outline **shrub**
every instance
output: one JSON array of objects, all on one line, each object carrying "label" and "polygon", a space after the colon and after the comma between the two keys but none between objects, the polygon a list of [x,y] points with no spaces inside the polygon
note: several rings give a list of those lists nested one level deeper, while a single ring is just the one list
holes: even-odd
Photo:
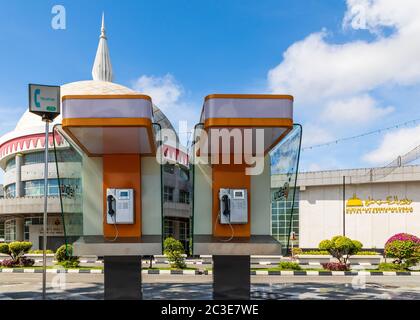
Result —
[{"label": "shrub", "polygon": [[350,265],[339,262],[331,262],[327,263],[323,263],[322,266],[325,269],[331,271],[347,271],[349,270],[349,266]]},{"label": "shrub", "polygon": [[19,267],[29,267],[34,265],[35,261],[36,260],[24,257],[20,257],[18,260],[10,259],[4,259],[1,263],[0,261],[0,266],[8,268]]},{"label": "shrub", "polygon": [[360,251],[355,254],[357,255],[379,255],[381,254],[375,251]]},{"label": "shrub", "polygon": [[386,243],[384,252],[386,257],[397,258],[394,262],[396,264],[404,264],[406,269],[407,268],[414,265],[420,261],[420,238],[410,234],[403,233],[399,233],[391,237]]},{"label": "shrub", "polygon": [[305,255],[330,255],[330,253],[328,251],[324,250],[307,250],[309,251],[304,251],[300,254]]},{"label": "shrub", "polygon": [[25,257],[21,257],[19,260],[19,266],[24,267],[29,267],[34,265],[35,264],[35,260],[30,258]]},{"label": "shrub", "polygon": [[405,270],[405,266],[401,264],[389,263],[380,263],[378,266],[378,270],[381,271],[403,271]]},{"label": "shrub", "polygon": [[22,256],[26,253],[28,253],[32,246],[32,243],[30,242],[22,242],[16,241],[8,244],[9,248],[9,255],[11,256],[14,261],[18,262]]},{"label": "shrub", "polygon": [[342,264],[347,265],[347,262],[350,256],[355,254],[362,249],[362,243],[356,240],[353,240],[347,237],[343,236],[335,236],[330,240],[324,240],[319,243],[319,249],[327,251]]},{"label": "shrub", "polygon": [[300,270],[302,269],[298,263],[292,262],[284,261],[279,263],[278,268],[281,270]]},{"label": "shrub", "polygon": [[73,256],[73,246],[69,244],[67,246],[65,245],[60,246],[57,250],[55,254],[55,257],[58,263],[56,264],[60,265],[65,268],[76,268],[78,267],[80,263],[79,261],[79,257],[75,256]]},{"label": "shrub", "polygon": [[72,259],[70,260],[66,260],[58,263],[58,264],[67,269],[70,268],[78,268],[80,263],[77,257],[72,257]]},{"label": "shrub", "polygon": [[0,243],[0,252],[1,254],[5,254],[9,255],[10,254],[9,249],[9,245],[6,243]]},{"label": "shrub", "polygon": [[9,268],[13,268],[16,264],[14,260],[10,259],[4,259],[4,260],[0,262],[0,265],[3,267]]},{"label": "shrub", "polygon": [[295,247],[297,248],[293,248],[292,251],[292,256],[298,255],[302,254],[303,250],[301,248]]},{"label": "shrub", "polygon": [[55,257],[58,262],[68,261],[72,257],[73,249],[72,245],[68,244],[67,246],[67,250],[66,251],[66,246],[65,244],[61,246],[56,250]]},{"label": "shrub", "polygon": [[[32,254],[43,254],[43,250],[30,250],[29,253]],[[53,254],[54,252],[54,251],[47,249],[46,252],[46,254]]]},{"label": "shrub", "polygon": [[186,268],[185,259],[183,255],[184,255],[184,249],[182,243],[172,237],[169,237],[165,239],[164,244],[164,253],[168,258],[169,261],[172,268],[176,268],[181,269]]},{"label": "shrub", "polygon": [[9,255],[11,259],[7,259],[3,261],[2,265],[6,267],[23,266],[31,266],[35,263],[33,259],[24,258],[24,254],[29,252],[29,251],[32,246],[32,242],[22,242],[16,241],[9,243],[4,243],[0,244],[0,253]]}]

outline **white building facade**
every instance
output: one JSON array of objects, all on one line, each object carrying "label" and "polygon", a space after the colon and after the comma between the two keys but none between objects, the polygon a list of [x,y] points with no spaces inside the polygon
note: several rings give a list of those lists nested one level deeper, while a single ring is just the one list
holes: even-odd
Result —
[{"label": "white building facade", "polygon": [[[340,170],[302,173],[298,175],[295,206],[292,224],[299,240],[295,242],[302,248],[317,248],[320,241],[331,238],[336,235],[345,235],[353,239],[361,241],[364,249],[383,249],[386,241],[393,235],[397,233],[409,233],[420,236],[420,165],[398,167],[384,174],[378,175],[372,174],[376,169]],[[280,177],[272,176],[272,190],[275,191]],[[272,207],[273,217],[277,212],[276,207],[279,203],[272,201]],[[280,240],[284,242],[285,234],[289,229],[285,228],[283,232],[283,238],[279,235]],[[290,218],[290,211],[284,210],[284,215]],[[276,235],[276,230],[273,225],[273,234]],[[290,220],[285,220],[285,224],[289,225]]]}]

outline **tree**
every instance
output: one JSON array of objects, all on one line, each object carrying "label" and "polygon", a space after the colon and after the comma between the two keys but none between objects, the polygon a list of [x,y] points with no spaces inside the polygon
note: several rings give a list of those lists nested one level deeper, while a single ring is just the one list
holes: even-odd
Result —
[{"label": "tree", "polygon": [[16,241],[9,243],[4,243],[0,244],[0,253],[9,255],[11,259],[7,259],[2,262],[2,265],[10,267],[19,266],[31,266],[36,262],[32,259],[29,259],[24,256],[27,252],[28,253],[32,246],[32,242],[22,242]]},{"label": "tree", "polygon": [[184,248],[181,242],[177,240],[172,237],[169,237],[165,239],[164,244],[164,253],[168,258],[169,261],[172,268],[176,268],[181,269],[186,268],[185,259],[183,255],[184,255]]},{"label": "tree", "polygon": [[73,246],[69,244],[67,244],[67,248],[65,244],[58,248],[56,252],[55,257],[59,265],[63,266],[65,268],[77,268],[79,265],[79,257],[75,256],[73,256]]},{"label": "tree", "polygon": [[350,256],[356,254],[363,247],[362,243],[356,240],[353,240],[347,237],[343,236],[336,236],[329,240],[324,240],[319,243],[319,249],[323,250],[327,250],[331,255],[339,261],[339,263],[346,265],[348,264],[348,260]]}]

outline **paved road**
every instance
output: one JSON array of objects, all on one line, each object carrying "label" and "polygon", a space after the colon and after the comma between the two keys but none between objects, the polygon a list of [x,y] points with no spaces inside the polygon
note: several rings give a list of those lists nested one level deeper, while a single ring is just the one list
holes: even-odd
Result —
[{"label": "paved road", "polygon": [[[371,276],[367,277],[331,276],[320,277],[302,276],[252,276],[252,299],[411,299],[420,299],[420,276]],[[212,291],[211,276],[168,276],[143,275],[143,291],[145,299],[211,299]],[[103,274],[48,274],[48,295],[50,299],[103,299]],[[0,299],[40,299],[41,281],[41,274],[0,274]]]}]

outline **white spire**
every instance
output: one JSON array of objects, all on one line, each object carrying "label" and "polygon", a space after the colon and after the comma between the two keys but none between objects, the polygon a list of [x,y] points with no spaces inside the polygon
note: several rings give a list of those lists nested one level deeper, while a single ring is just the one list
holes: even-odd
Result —
[{"label": "white spire", "polygon": [[102,20],[101,33],[98,47],[94,63],[92,70],[92,74],[93,80],[98,80],[112,82],[113,76],[112,68],[107,41],[104,19],[104,12],[102,15]]}]

